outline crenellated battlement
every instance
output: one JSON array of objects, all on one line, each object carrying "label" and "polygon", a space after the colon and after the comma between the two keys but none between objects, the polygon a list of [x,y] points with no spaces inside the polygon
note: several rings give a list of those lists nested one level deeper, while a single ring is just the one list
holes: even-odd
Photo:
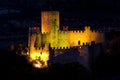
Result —
[{"label": "crenellated battlement", "polygon": [[[48,32],[43,32],[42,34],[42,38],[44,38],[40,40],[44,40],[43,41],[45,45],[46,42],[52,44],[53,46],[51,47],[55,46],[55,50],[56,49],[62,48],[62,50],[64,46],[68,46],[69,47],[74,46],[78,46],[78,41],[80,41],[80,45],[86,45],[87,42],[87,45],[92,45],[90,43],[91,41],[95,41],[95,43],[100,43],[104,41],[103,38],[104,40],[104,36],[103,31],[99,30],[92,30],[91,31],[90,26],[85,26],[84,30],[73,30],[69,31],[59,30],[54,33],[52,33],[52,34]],[[53,40],[57,43],[52,43],[49,41],[54,41]],[[30,39],[34,40],[32,39],[35,38],[35,36],[32,36],[34,37]],[[54,36],[55,36],[55,38],[51,37]],[[33,29],[35,29],[34,27]],[[66,50],[66,47],[65,48]]]},{"label": "crenellated battlement", "polygon": [[94,32],[99,33],[103,33],[103,31],[101,30],[91,30],[91,32],[96,33]]},{"label": "crenellated battlement", "polygon": [[74,34],[75,33],[84,33],[84,30],[69,30],[71,31],[67,31]]},{"label": "crenellated battlement", "polygon": [[72,48],[67,46],[65,47],[52,47],[53,50],[61,49],[65,50],[63,49],[68,49]]},{"label": "crenellated battlement", "polygon": [[[82,45],[73,46],[69,46],[61,47],[63,46],[59,47],[52,47],[51,46],[52,50],[64,49],[62,50],[69,49],[80,47],[87,46],[91,46],[92,42],[89,43],[87,42],[84,43],[80,44]],[[97,44],[96,42],[95,44]]]},{"label": "crenellated battlement", "polygon": [[43,47],[35,47],[35,50],[38,50],[43,51]]},{"label": "crenellated battlement", "polygon": [[58,30],[59,34],[67,34],[69,32],[67,31],[63,31],[59,30],[59,32]]},{"label": "crenellated battlement", "polygon": [[45,35],[50,33],[49,32],[44,32],[41,34]]},{"label": "crenellated battlement", "polygon": [[85,30],[91,30],[90,27],[91,26],[85,26]]},{"label": "crenellated battlement", "polygon": [[63,30],[62,28],[63,31],[68,31],[68,26],[63,26]]},{"label": "crenellated battlement", "polygon": [[[92,34],[92,32],[95,33],[102,33],[104,31],[98,30],[91,30],[90,26],[86,26],[85,25],[84,30],[69,30],[71,31],[65,30],[61,30],[63,31],[59,30],[60,33],[61,31],[61,33],[65,31],[65,32],[74,33],[72,34],[77,33],[85,33],[85,31],[90,31]],[[68,29],[68,26],[63,26],[65,29],[67,27]]]}]

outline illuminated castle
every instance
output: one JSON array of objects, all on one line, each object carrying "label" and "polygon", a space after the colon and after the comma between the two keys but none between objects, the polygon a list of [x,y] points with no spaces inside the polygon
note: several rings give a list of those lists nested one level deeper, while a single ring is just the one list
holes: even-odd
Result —
[{"label": "illuminated castle", "polygon": [[[63,26],[63,30],[60,30],[60,24],[59,19],[60,21],[59,15],[59,11],[42,11],[41,14],[41,30],[40,27],[33,27],[29,28],[29,41],[28,45],[30,49],[30,54],[31,60],[35,60],[36,58],[40,57],[40,59],[44,61],[49,60],[49,48],[50,46],[53,50],[62,49],[70,49],[71,47],[80,46],[87,45],[85,44],[91,45],[91,42],[94,41],[96,45],[98,43],[103,43],[104,41],[104,33],[101,31],[94,31],[90,29],[90,26],[85,26],[84,30],[70,30],[69,31],[68,26]],[[47,66],[47,63],[45,63],[45,66]],[[43,55],[44,57],[41,56]],[[59,54],[58,52],[57,54]]]}]

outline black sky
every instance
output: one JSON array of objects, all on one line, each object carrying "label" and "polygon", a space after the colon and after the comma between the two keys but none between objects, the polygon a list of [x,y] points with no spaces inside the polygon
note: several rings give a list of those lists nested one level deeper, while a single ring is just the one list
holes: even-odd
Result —
[{"label": "black sky", "polygon": [[82,24],[85,20],[86,21],[90,23],[94,22],[94,24],[103,24],[107,25],[106,24],[110,26],[110,25],[114,25],[116,26],[120,25],[119,23],[120,21],[120,11],[119,13],[120,7],[120,1],[118,0],[0,0],[0,9],[16,9],[21,11],[22,12],[21,15],[23,15],[23,18],[29,17],[33,16],[32,17],[40,16],[41,9],[42,10],[59,10],[60,12],[61,18],[62,16],[62,21],[65,22],[63,19],[64,18],[77,18],[81,20],[79,21],[83,21]]}]

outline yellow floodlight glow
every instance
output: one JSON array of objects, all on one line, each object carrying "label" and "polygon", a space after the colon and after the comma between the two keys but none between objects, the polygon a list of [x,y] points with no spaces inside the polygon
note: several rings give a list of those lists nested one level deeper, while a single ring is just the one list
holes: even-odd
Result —
[{"label": "yellow floodlight glow", "polygon": [[47,63],[49,59],[49,52],[43,52],[35,50],[36,51],[32,51],[30,55],[30,62],[32,62],[33,66],[37,68],[41,68],[48,67],[48,64]]},{"label": "yellow floodlight glow", "polygon": [[33,63],[33,66],[37,68],[41,68],[42,66],[42,65],[37,59],[36,62]]}]

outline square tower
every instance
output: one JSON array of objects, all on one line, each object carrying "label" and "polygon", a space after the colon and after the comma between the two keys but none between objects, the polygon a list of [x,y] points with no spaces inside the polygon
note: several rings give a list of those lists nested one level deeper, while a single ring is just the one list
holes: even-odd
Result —
[{"label": "square tower", "polygon": [[57,26],[59,30],[59,25],[60,27],[59,22],[59,11],[42,11],[41,14],[41,29],[42,33],[50,33],[52,29],[54,31],[56,29],[54,25],[58,25]]}]

